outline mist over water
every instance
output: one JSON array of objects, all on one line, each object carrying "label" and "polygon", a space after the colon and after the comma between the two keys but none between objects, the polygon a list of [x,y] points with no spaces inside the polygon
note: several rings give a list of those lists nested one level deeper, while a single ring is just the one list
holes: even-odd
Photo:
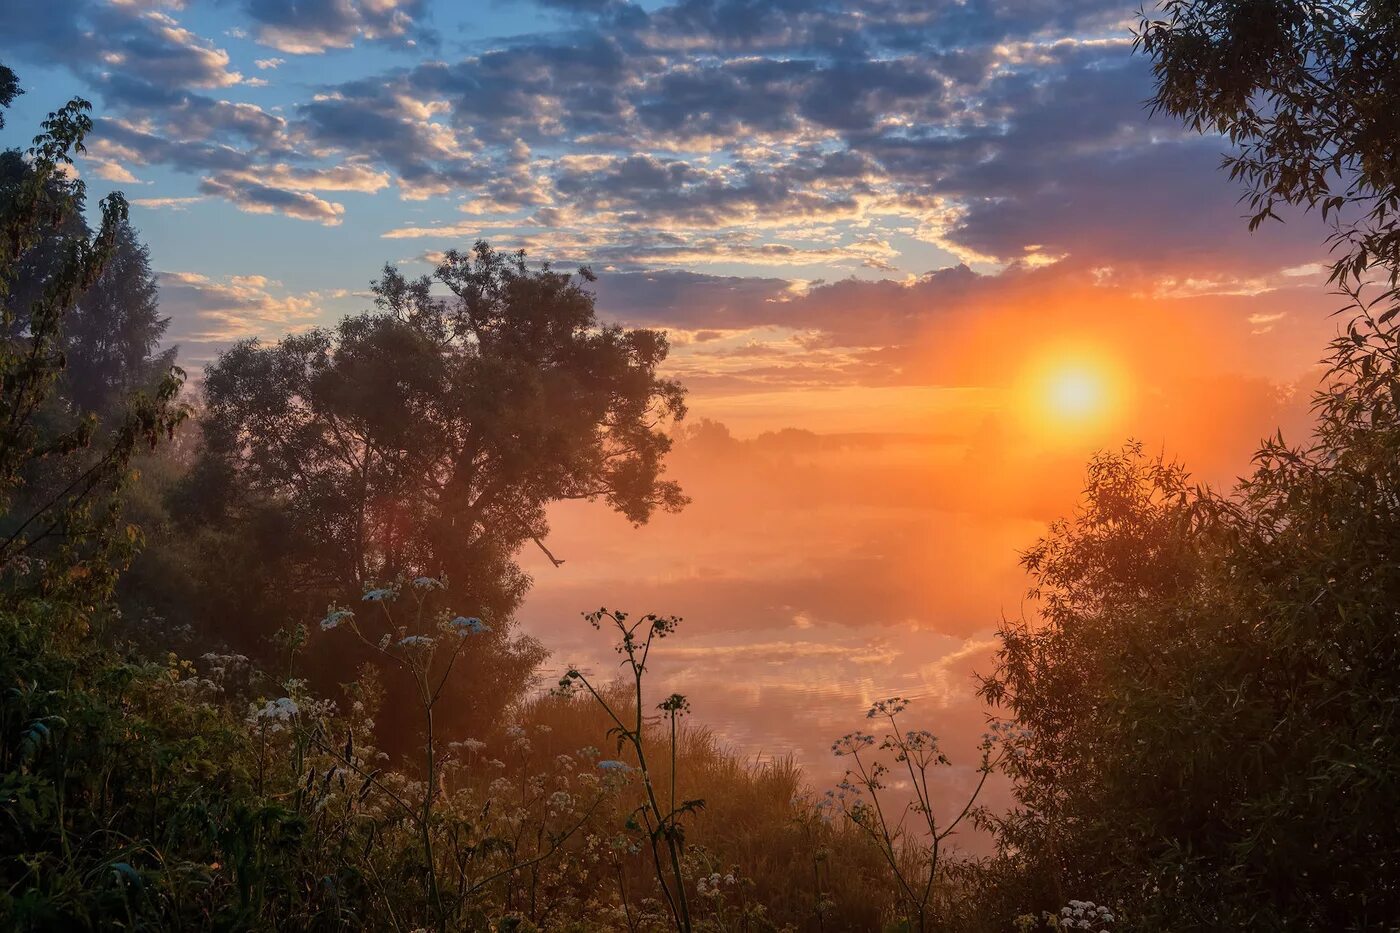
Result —
[{"label": "mist over water", "polygon": [[[653,654],[649,688],[657,698],[676,690],[691,699],[692,721],[750,760],[790,757],[804,769],[811,789],[819,795],[842,779],[847,762],[831,754],[832,741],[855,729],[875,730],[865,713],[874,701],[900,695],[913,701],[904,723],[937,734],[954,766],[937,775],[944,799],[955,800],[975,782],[979,742],[994,711],[976,697],[977,675],[991,673],[998,624],[1025,611],[1027,579],[1018,559],[1057,515],[1070,513],[1078,503],[1084,460],[1098,447],[1116,446],[1115,424],[1094,435],[1061,442],[1020,429],[1020,411],[977,403],[942,421],[966,427],[937,433],[902,430],[918,419],[909,406],[950,403],[912,390],[906,398],[880,409],[822,410],[815,418],[840,430],[767,429],[735,398],[698,399],[672,453],[670,471],[692,500],[685,509],[634,527],[596,503],[560,503],[550,511],[550,551],[565,562],[557,568],[533,548],[521,555],[535,582],[519,613],[522,628],[551,650],[539,681],[545,690],[572,664],[606,679],[618,670],[610,638],[588,626],[580,614],[604,606],[636,613],[676,614],[686,621]],[[1247,444],[1219,445],[1215,431],[1180,432],[1182,454],[1204,465],[1202,480],[1224,484],[1248,466]],[[1246,436],[1263,435],[1272,419],[1304,417],[1298,399],[1258,404],[1243,394],[1217,409],[1218,418]],[[750,429],[745,436],[706,417],[707,409],[736,417]],[[987,803],[1000,806],[1009,800],[1006,783],[997,778],[987,789]],[[959,844],[983,852],[986,842],[968,827]],[[1160,432],[1180,423],[1169,410],[1154,423]],[[790,417],[792,409],[779,407],[762,415],[770,421]],[[814,392],[807,401],[820,407],[840,404]],[[1146,382],[1159,374],[1137,369],[1133,377]],[[874,430],[850,430],[864,419]]]}]

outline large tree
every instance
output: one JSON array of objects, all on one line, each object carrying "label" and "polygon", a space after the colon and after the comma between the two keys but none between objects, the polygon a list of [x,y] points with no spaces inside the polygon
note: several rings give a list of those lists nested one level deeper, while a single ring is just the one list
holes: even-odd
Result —
[{"label": "large tree", "polygon": [[81,297],[66,330],[67,371],[65,381],[66,394],[78,410],[107,414],[129,393],[154,386],[175,362],[177,347],[159,347],[169,325],[169,318],[160,316],[157,278],[150,266],[149,250],[129,222],[119,224],[108,261],[92,288]]},{"label": "large tree", "polygon": [[[683,389],[657,372],[669,349],[663,333],[598,324],[587,269],[576,276],[526,265],[523,254],[504,254],[480,242],[471,253],[449,252],[431,279],[408,280],[390,266],[374,284],[376,311],[268,345],[249,340],[234,347],[205,373],[205,455],[192,474],[196,483],[224,490],[197,515],[266,539],[277,548],[262,580],[277,580],[284,609],[302,616],[330,600],[356,600],[365,588],[419,575],[445,579],[455,609],[487,619],[503,652],[510,618],[530,582],[515,560],[523,545],[546,547],[548,505],[568,499],[599,499],[634,522],[644,522],[656,509],[675,510],[685,502],[676,483],[663,478],[663,459],[671,444],[666,428],[684,415]],[[529,663],[475,671],[499,703],[523,683]]]}]

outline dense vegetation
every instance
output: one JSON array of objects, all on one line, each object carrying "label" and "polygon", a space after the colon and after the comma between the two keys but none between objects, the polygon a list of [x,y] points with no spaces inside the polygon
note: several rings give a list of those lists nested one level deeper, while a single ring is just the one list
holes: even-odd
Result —
[{"label": "dense vegetation", "polygon": [[[814,793],[789,763],[744,764],[686,722],[687,698],[657,693],[646,674],[681,620],[599,609],[586,618],[617,645],[626,679],[602,684],[572,669],[548,695],[526,693],[544,649],[512,633],[512,613],[529,584],[515,556],[545,542],[547,506],[569,498],[599,499],[637,523],[686,501],[664,474],[670,426],[684,415],[683,390],[658,374],[668,352],[664,335],[598,325],[587,281],[486,247],[447,255],[434,277],[451,298],[385,268],[373,312],[270,345],[240,343],[209,369],[194,419],[163,333],[149,261],[118,194],[103,201],[96,231],[84,219],[84,187],[63,172],[91,125],[81,100],[51,114],[32,150],[0,161],[0,376],[0,925],[13,929],[1030,930],[1390,929],[1400,922],[1400,338],[1397,334],[1395,15],[1368,6],[1331,9],[1286,2],[1175,0],[1138,37],[1157,68],[1159,109],[1239,145],[1231,164],[1263,223],[1282,202],[1337,216],[1334,282],[1351,300],[1349,325],[1331,347],[1310,439],[1265,441],[1251,473],[1230,491],[1200,487],[1183,467],[1130,445],[1092,459],[1082,506],[1024,553],[1035,614],[1005,624],[997,662],[980,687],[996,714],[976,767],[1011,778],[1017,803],[1008,813],[932,797],[930,775],[949,761],[899,697],[870,710],[885,734],[849,733],[834,745],[851,769],[831,794]],[[945,839],[966,820],[995,833],[997,854],[977,861],[945,852]],[[905,820],[888,810],[895,779],[915,789]],[[0,65],[0,119],[20,84]]]}]

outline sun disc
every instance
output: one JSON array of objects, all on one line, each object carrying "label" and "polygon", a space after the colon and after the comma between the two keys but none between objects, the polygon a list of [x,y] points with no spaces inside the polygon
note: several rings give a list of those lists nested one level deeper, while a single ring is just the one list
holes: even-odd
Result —
[{"label": "sun disc", "polygon": [[1107,396],[1106,387],[1100,374],[1085,368],[1068,368],[1052,374],[1046,389],[1046,400],[1051,411],[1060,417],[1075,420],[1088,418],[1098,413],[1105,407]]},{"label": "sun disc", "polygon": [[1097,436],[1113,426],[1127,401],[1127,380],[1111,354],[1083,345],[1055,348],[1044,353],[1024,369],[1019,380],[1019,407],[1025,424],[1035,434],[1047,440],[1079,441],[1088,436]]}]

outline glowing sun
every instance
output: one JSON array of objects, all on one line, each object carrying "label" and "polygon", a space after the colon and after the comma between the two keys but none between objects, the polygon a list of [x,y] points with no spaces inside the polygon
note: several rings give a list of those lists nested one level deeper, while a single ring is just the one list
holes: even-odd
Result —
[{"label": "glowing sun", "polygon": [[1103,374],[1088,368],[1073,366],[1050,373],[1045,386],[1045,405],[1050,413],[1062,419],[1073,421],[1084,421],[1104,412],[1109,402],[1109,392]]},{"label": "glowing sun", "polygon": [[1110,427],[1126,402],[1127,380],[1110,355],[1077,348],[1074,352],[1061,350],[1047,354],[1028,367],[1021,378],[1019,407],[1035,433],[1068,439],[1081,436],[1086,432],[1095,434]]}]

